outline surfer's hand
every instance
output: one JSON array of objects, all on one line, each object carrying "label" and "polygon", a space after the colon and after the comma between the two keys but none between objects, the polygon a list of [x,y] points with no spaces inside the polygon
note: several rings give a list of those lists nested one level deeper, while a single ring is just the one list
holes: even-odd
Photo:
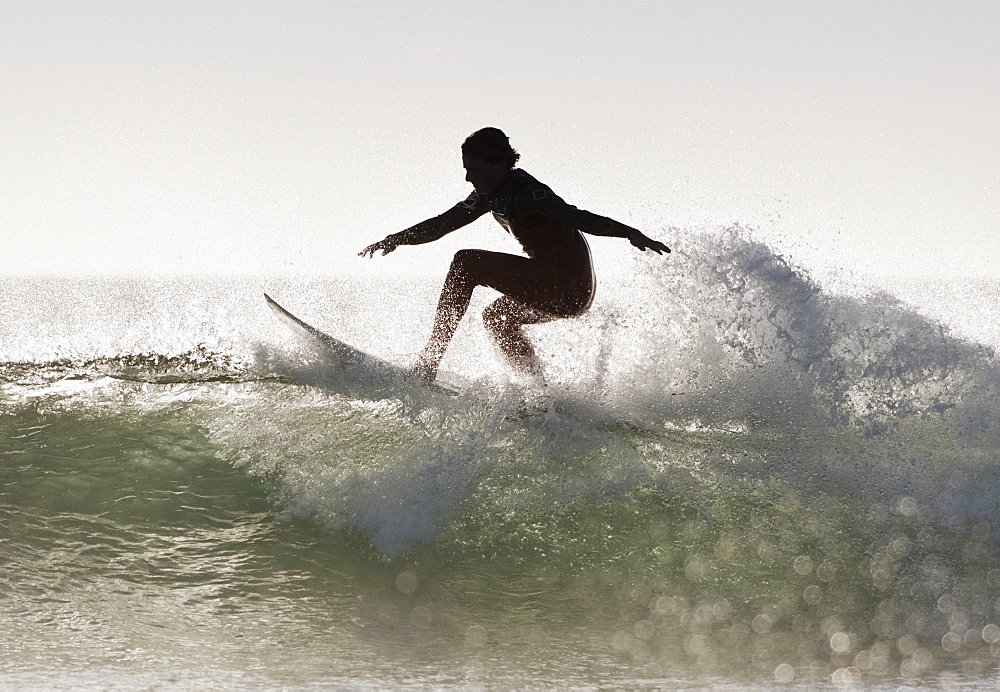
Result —
[{"label": "surfer's hand", "polygon": [[648,249],[660,254],[671,252],[670,248],[664,244],[648,237],[635,229],[627,236],[632,245],[643,251]]},{"label": "surfer's hand", "polygon": [[397,248],[399,243],[391,239],[391,237],[386,237],[386,238],[368,246],[358,253],[360,257],[374,257],[375,253],[376,252],[381,250],[383,256],[391,252]]}]

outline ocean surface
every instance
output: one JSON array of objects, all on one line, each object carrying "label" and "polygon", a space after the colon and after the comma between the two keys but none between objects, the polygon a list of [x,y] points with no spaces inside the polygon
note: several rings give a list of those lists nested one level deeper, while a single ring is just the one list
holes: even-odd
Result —
[{"label": "ocean surface", "polygon": [[290,333],[263,304],[264,290],[313,325],[387,360],[408,365],[428,334],[440,280],[223,278],[121,279],[0,278],[0,688],[619,687],[995,687],[1000,684],[1000,397],[1000,281],[913,281],[824,286],[738,227],[686,237],[669,260],[641,255],[603,279],[593,309],[583,318],[530,327],[552,384],[545,400],[505,370],[476,317],[491,293],[481,288],[444,364],[443,379],[463,389],[454,399],[419,387],[377,388],[349,379],[321,348]]}]

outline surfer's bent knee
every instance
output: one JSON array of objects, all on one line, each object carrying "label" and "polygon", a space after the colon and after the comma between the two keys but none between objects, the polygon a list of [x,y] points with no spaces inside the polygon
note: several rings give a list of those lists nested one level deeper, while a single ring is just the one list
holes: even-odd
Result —
[{"label": "surfer's bent knee", "polygon": [[471,249],[463,249],[456,252],[452,261],[452,268],[459,267],[466,269],[466,270],[479,259],[483,251]]},{"label": "surfer's bent knee", "polygon": [[498,308],[495,302],[484,308],[482,315],[483,323],[486,329],[494,334],[501,334],[508,330],[513,326],[508,318],[508,314],[502,308]]},{"label": "surfer's bent knee", "polygon": [[455,253],[449,271],[450,278],[465,281],[471,279],[475,280],[477,262],[480,258],[482,251],[478,250],[463,249]]}]

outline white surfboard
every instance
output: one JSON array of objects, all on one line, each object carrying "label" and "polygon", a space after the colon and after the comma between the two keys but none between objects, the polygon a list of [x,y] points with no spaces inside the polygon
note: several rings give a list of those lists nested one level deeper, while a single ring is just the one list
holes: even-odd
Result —
[{"label": "white surfboard", "polygon": [[265,293],[264,297],[268,305],[280,319],[296,333],[308,339],[323,349],[330,356],[329,360],[346,378],[346,382],[353,386],[370,387],[373,394],[389,389],[398,391],[400,387],[424,386],[438,393],[454,396],[460,394],[457,390],[437,382],[427,383],[418,377],[414,377],[411,371],[366,353],[344,342],[321,331],[292,314]]}]

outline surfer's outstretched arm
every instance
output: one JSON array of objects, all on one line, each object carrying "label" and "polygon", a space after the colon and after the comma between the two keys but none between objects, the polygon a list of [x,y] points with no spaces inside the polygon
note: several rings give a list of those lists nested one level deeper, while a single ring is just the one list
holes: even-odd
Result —
[{"label": "surfer's outstretched arm", "polygon": [[413,245],[431,242],[439,239],[445,235],[470,223],[487,212],[486,204],[479,204],[474,192],[470,198],[441,214],[398,233],[392,234],[362,250],[358,255],[372,257],[379,251],[384,255],[394,251],[399,245]]},{"label": "surfer's outstretched arm", "polygon": [[553,220],[570,226],[590,235],[626,238],[637,248],[643,251],[648,249],[660,254],[671,252],[670,248],[661,242],[650,238],[637,229],[612,219],[576,207],[567,203],[549,190],[545,189],[533,200],[532,211]]},{"label": "surfer's outstretched arm", "polygon": [[573,225],[579,230],[591,235],[611,237],[620,237],[628,239],[632,245],[642,251],[651,250],[657,254],[670,253],[670,248],[663,243],[648,237],[640,231],[615,220],[587,211],[578,209],[569,205],[565,205],[572,211],[566,214],[574,219]]}]

